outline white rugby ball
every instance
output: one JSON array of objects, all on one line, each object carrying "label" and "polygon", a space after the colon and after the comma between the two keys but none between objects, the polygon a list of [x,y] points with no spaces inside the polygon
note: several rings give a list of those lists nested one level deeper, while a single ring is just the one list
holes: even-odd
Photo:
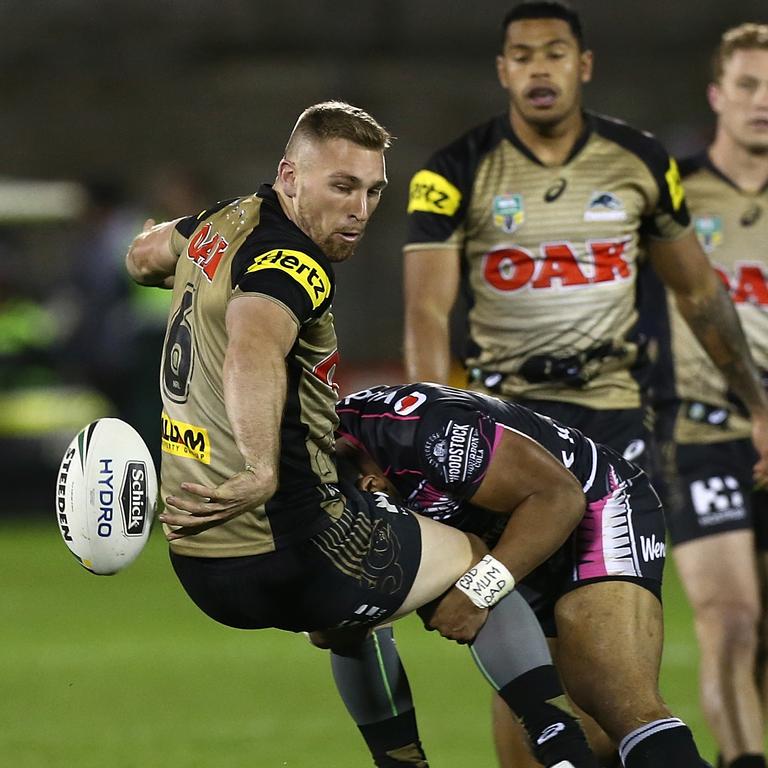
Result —
[{"label": "white rugby ball", "polygon": [[150,453],[142,438],[131,425],[117,418],[103,418],[89,424],[73,439],[65,453],[57,476],[56,513],[59,529],[66,545],[79,562],[88,570],[97,575],[111,575],[123,569],[136,559],[148,540],[157,502],[157,477]]}]

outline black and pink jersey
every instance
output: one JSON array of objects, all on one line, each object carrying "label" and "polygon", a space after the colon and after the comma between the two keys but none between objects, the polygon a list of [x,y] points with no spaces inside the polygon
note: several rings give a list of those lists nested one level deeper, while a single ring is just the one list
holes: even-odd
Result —
[{"label": "black and pink jersey", "polygon": [[409,507],[432,518],[460,526],[470,506],[466,504],[482,482],[504,430],[516,432],[539,444],[550,453],[580,481],[588,501],[604,497],[605,489],[594,488],[597,462],[596,444],[580,432],[522,406],[482,394],[429,383],[420,383],[402,386],[379,386],[353,393],[337,403],[337,412],[340,419],[339,435],[365,450],[376,462],[396,487]]}]

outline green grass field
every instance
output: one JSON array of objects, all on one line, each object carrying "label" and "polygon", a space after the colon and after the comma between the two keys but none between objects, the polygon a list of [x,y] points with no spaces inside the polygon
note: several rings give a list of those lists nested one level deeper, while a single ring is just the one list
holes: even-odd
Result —
[{"label": "green grass field", "polygon": [[[370,765],[365,748],[336,695],[325,652],[312,648],[303,636],[273,631],[245,632],[219,626],[199,612],[183,594],[168,563],[165,542],[157,529],[143,555],[126,571],[113,577],[96,577],[84,571],[68,553],[51,516],[50,522],[3,522],[0,531],[2,634],[0,661],[0,763],[19,768],[359,768]],[[489,726],[489,695],[466,650],[421,629],[418,620],[406,619],[398,625],[398,640],[416,698],[423,740],[434,768],[494,767]],[[667,634],[662,686],[674,711],[691,725],[706,756],[714,751],[697,704],[695,677],[697,660],[688,611],[673,570],[668,565],[665,594]]]}]

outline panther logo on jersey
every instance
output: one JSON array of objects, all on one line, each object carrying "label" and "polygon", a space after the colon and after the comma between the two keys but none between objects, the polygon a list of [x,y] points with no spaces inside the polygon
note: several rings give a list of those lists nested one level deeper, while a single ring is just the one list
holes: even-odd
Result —
[{"label": "panther logo on jersey", "polygon": [[594,192],[591,197],[584,214],[584,221],[595,222],[626,221],[627,215],[624,205],[621,201],[615,194],[608,192]]}]

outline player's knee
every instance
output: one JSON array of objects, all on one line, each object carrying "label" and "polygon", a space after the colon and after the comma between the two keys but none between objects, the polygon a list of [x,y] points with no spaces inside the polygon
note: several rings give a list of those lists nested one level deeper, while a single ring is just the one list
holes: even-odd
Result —
[{"label": "player's knee", "polygon": [[703,648],[712,647],[722,654],[727,654],[729,658],[739,654],[753,654],[757,646],[758,638],[759,610],[757,605],[746,602],[713,601],[701,607],[697,612],[696,618],[697,630]]},{"label": "player's knee", "polygon": [[598,684],[578,686],[576,689],[568,688],[569,694],[576,706],[593,718],[615,743],[636,727],[638,722],[649,722],[669,716],[669,711],[652,679],[627,679],[623,686],[609,686]]},{"label": "player's knee", "polygon": [[332,630],[314,631],[309,633],[310,642],[316,647],[325,650],[329,650],[340,655],[351,655],[358,651],[361,645],[366,638],[369,632],[369,628],[359,628],[361,629],[339,630]]}]

